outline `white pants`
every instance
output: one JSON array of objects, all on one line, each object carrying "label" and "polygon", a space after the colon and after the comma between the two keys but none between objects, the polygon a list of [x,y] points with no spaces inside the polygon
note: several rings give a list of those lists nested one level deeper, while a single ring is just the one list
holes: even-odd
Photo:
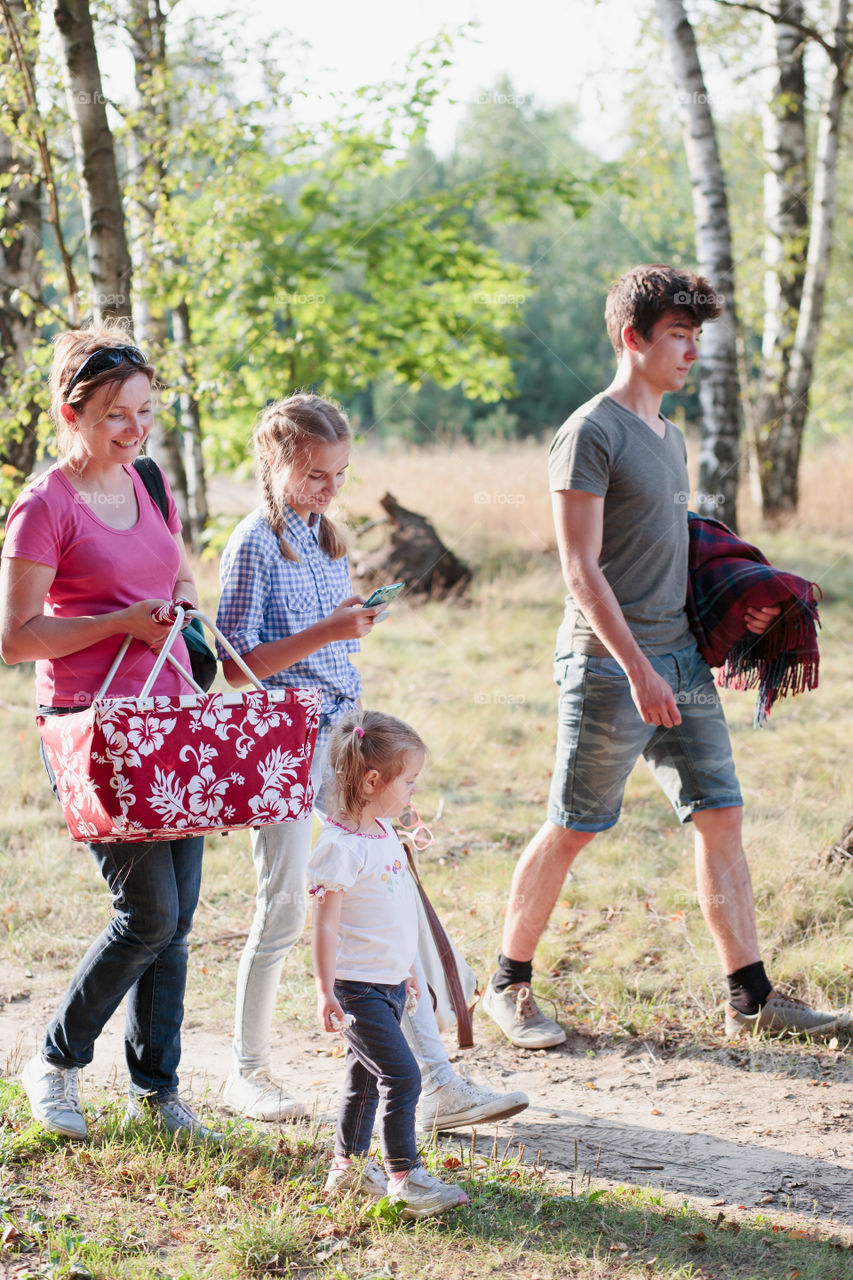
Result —
[{"label": "white pants", "polygon": [[[286,956],[303,932],[307,913],[307,869],[311,854],[313,817],[301,821],[269,825],[252,830],[252,850],[258,885],[254,918],[238,970],[234,1038],[234,1050],[237,1069],[244,1074],[271,1067],[271,1030],[279,981]],[[416,956],[415,971],[421,995],[416,1013],[403,1019],[403,1031],[421,1070],[425,1093],[451,1080],[454,1074],[437,1027],[420,960]],[[318,791],[326,752],[317,751],[311,775]]]}]

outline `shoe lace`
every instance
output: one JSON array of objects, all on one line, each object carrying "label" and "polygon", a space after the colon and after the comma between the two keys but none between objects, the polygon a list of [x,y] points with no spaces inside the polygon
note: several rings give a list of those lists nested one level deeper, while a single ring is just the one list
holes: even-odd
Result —
[{"label": "shoe lace", "polygon": [[45,1074],[50,1106],[56,1106],[69,1105],[72,1109],[80,1110],[78,1081],[76,1068],[63,1069],[57,1067]]},{"label": "shoe lace", "polygon": [[273,1076],[267,1068],[261,1068],[251,1073],[249,1078],[260,1086],[263,1094],[270,1092],[286,1095],[284,1084]]},{"label": "shoe lace", "polygon": [[205,1127],[187,1103],[180,1096],[176,1096],[163,1100],[159,1105],[161,1110],[166,1113],[176,1122],[183,1126],[201,1131]]},{"label": "shoe lace", "polygon": [[64,1072],[63,1089],[66,1102],[76,1111],[80,1111],[79,1092],[78,1075],[75,1067]]},{"label": "shoe lace", "polygon": [[540,1011],[530,988],[526,985],[519,988],[516,999],[516,1011],[518,1019],[523,1022],[533,1019],[539,1015]]},{"label": "shoe lace", "polygon": [[811,1009],[807,1002],[797,997],[786,991],[774,988],[769,997],[767,1003],[773,1001],[790,1008]]}]

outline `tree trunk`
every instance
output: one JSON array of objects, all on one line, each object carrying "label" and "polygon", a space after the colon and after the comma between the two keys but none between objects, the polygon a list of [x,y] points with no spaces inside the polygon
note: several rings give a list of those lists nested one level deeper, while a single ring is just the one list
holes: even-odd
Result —
[{"label": "tree trunk", "polygon": [[[37,337],[36,320],[42,285],[38,255],[41,242],[41,186],[35,154],[27,154],[5,131],[0,129],[0,174],[3,180],[4,199],[0,224],[0,391],[4,420],[0,437],[0,464],[15,468],[17,484],[33,470],[37,451],[37,424],[40,412],[34,389],[26,381],[30,351]],[[29,71],[7,52],[4,61],[3,87],[8,122],[15,131],[28,103],[23,77]],[[33,13],[21,0],[9,0],[7,20],[15,24],[22,59],[35,58],[36,22]]]},{"label": "tree trunk", "polygon": [[699,510],[737,528],[737,495],[742,417],[738,372],[734,266],[726,185],[710,102],[698,54],[694,31],[687,17],[682,0],[655,0],[669,55],[682,112],[685,148],[692,187],[698,267],[726,301],[721,318],[703,329],[699,392],[702,411],[702,434],[697,505]]},{"label": "tree trunk", "polygon": [[[171,129],[165,83],[167,74],[165,29],[167,21],[158,0],[129,0],[126,13],[126,27],[131,38],[138,101],[130,132],[132,198],[130,204],[133,235],[136,290],[134,313],[139,331],[143,331],[154,358],[162,360],[167,348],[167,317],[158,275],[170,247],[163,244],[162,213],[168,186],[162,149]],[[198,550],[201,525],[197,498],[199,457],[188,449],[185,420],[190,415],[181,402],[181,424],[158,417],[150,438],[149,451],[166,473],[177,505],[188,544]],[[179,344],[181,327],[178,317],[174,317],[175,339]]]},{"label": "tree trunk", "polygon": [[173,330],[181,371],[181,389],[179,395],[180,420],[183,437],[183,457],[186,476],[189,516],[190,545],[197,551],[201,548],[201,536],[209,517],[202,447],[202,436],[198,401],[193,393],[188,358],[192,343],[190,318],[188,304],[184,299],[173,311]]},{"label": "tree trunk", "polygon": [[804,38],[798,27],[805,20],[801,0],[786,0],[778,5],[768,41],[768,55],[772,68],[764,112],[764,146],[767,163],[764,184],[765,241],[764,314],[761,381],[756,415],[758,460],[764,513],[770,517],[795,508],[799,445],[791,436],[790,366],[803,289],[808,249],[808,177],[806,128]]},{"label": "tree trunk", "polygon": [[778,440],[780,490],[767,493],[765,511],[770,514],[778,510],[795,510],[798,502],[798,481],[802,439],[807,416],[815,353],[822,323],[826,281],[830,262],[837,203],[837,169],[842,108],[847,86],[846,77],[850,56],[847,40],[848,0],[834,0],[832,14],[833,35],[832,54],[828,67],[816,147],[808,254],[801,301],[790,361],[788,409]]},{"label": "tree trunk", "polygon": [[67,99],[72,122],[75,152],[81,185],[90,274],[92,283],[92,310],[98,322],[115,318],[131,319],[131,261],[125,234],[124,215],[113,138],[107,118],[91,15],[88,0],[59,0],[54,11],[55,22],[62,38]]},{"label": "tree trunk", "polygon": [[[163,242],[164,208],[169,199],[163,148],[170,132],[165,16],[158,0],[128,0],[127,29],[131,37],[138,102],[131,129],[132,147],[132,219],[138,230],[133,238],[137,301],[133,314],[150,335],[150,348],[161,358],[167,347],[167,313],[159,280],[172,245]],[[201,456],[199,406],[182,388],[179,404],[180,422],[166,422],[160,418],[151,436],[150,452],[168,476],[188,544],[196,551],[208,516]],[[180,349],[178,359],[182,376],[187,372],[186,350],[190,341],[190,317],[184,304],[172,313],[174,342]]]}]

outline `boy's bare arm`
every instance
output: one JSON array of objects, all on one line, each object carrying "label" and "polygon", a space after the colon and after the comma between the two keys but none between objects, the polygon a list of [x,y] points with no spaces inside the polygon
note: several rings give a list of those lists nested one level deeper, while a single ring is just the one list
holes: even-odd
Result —
[{"label": "boy's bare arm", "polygon": [[604,498],[583,491],[562,490],[552,493],[554,523],[564,580],[570,593],[597,636],[624,670],[630,682],[632,697],[645,723],[671,727],[680,723],[681,719],[671,687],[654,669],[638,645],[625,620],[618,602],[599,565],[603,534]]}]

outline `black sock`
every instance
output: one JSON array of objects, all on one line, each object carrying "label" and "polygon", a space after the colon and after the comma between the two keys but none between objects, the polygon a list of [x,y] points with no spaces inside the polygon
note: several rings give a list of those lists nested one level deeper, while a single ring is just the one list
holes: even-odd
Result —
[{"label": "black sock", "polygon": [[728,975],[727,980],[729,988],[729,1003],[739,1012],[749,1015],[757,1014],[766,1002],[772,990],[772,985],[767,976],[762,962],[758,961],[741,968]]},{"label": "black sock", "polygon": [[529,985],[532,980],[532,961],[518,961],[507,958],[501,953],[498,958],[498,968],[493,980],[493,985],[498,992],[513,984],[522,983]]}]

